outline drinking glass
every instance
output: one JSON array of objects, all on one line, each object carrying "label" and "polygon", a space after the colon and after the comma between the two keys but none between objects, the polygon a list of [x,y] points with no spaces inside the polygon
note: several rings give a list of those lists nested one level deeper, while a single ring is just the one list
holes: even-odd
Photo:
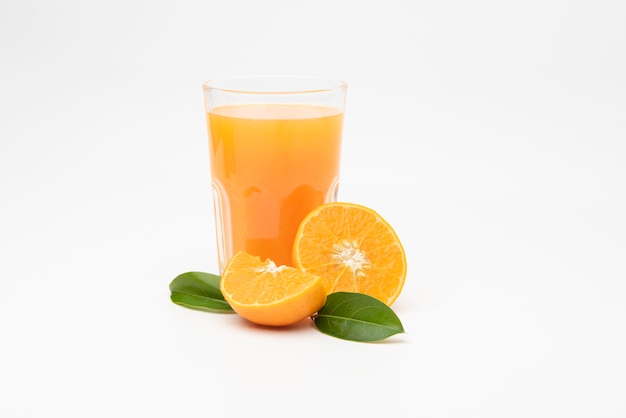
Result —
[{"label": "drinking glass", "polygon": [[336,201],[339,184],[342,132],[347,85],[344,81],[317,77],[238,77],[209,80],[203,84],[209,146],[210,167],[220,274],[233,254],[241,250],[265,259],[270,259],[278,265],[292,265],[292,247],[299,224],[310,211],[323,203]]}]

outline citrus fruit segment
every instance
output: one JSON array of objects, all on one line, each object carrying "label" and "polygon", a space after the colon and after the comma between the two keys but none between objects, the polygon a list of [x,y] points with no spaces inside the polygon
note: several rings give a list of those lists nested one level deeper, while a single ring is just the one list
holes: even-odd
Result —
[{"label": "citrus fruit segment", "polygon": [[220,289],[225,299],[238,314],[252,322],[262,325],[275,326],[284,326],[294,324],[314,314],[324,305],[326,298],[325,288],[321,278],[288,266],[278,266],[271,260],[261,261],[260,257],[241,251],[233,256],[227,264],[222,274],[220,282]]},{"label": "citrus fruit segment", "polygon": [[294,243],[293,256],[295,266],[305,272],[322,277],[328,294],[340,291],[364,293],[390,305],[397,299],[404,285],[407,269],[406,257],[402,244],[392,227],[375,211],[363,206],[351,203],[336,202],[322,205],[308,214],[299,226]]}]

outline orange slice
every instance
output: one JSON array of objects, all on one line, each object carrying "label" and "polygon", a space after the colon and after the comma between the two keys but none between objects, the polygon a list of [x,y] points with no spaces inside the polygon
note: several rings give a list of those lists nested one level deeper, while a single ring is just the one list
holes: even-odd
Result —
[{"label": "orange slice", "polygon": [[259,257],[240,251],[231,258],[224,269],[220,282],[220,289],[225,299],[238,314],[252,322],[262,325],[275,326],[284,326],[294,324],[312,315],[322,307],[326,299],[326,292],[321,278],[288,266],[278,266],[271,260],[262,261]]},{"label": "orange slice", "polygon": [[407,269],[406,257],[402,244],[392,227],[377,213],[371,209],[357,204],[336,202],[320,206],[307,215],[300,225],[294,242],[293,257],[295,266],[305,272],[322,277],[328,294],[340,291],[356,292],[368,294],[390,305],[398,298],[404,285]]}]

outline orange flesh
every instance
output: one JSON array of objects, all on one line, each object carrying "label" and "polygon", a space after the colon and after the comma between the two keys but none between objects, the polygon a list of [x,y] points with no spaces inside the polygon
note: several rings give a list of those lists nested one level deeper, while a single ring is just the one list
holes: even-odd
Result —
[{"label": "orange flesh", "polygon": [[327,293],[342,291],[356,292],[368,294],[390,305],[398,298],[404,284],[407,268],[404,250],[396,234],[386,221],[375,212],[358,205],[346,203],[327,204],[313,211],[302,223],[294,247],[294,259],[297,267],[306,272],[323,277]]},{"label": "orange flesh", "polygon": [[279,326],[290,325],[300,321],[312,315],[322,307],[326,299],[326,292],[321,278],[287,266],[278,266],[270,260],[261,262],[260,258],[244,252],[238,252],[229,262],[224,271],[220,284],[220,288],[224,297],[238,314],[251,321],[262,325]]}]

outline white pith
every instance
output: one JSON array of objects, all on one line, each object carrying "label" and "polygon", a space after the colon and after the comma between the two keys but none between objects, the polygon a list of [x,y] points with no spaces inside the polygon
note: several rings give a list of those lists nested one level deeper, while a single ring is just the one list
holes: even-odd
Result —
[{"label": "white pith", "polygon": [[365,269],[370,268],[371,264],[363,251],[361,251],[356,241],[350,242],[345,240],[340,243],[333,245],[333,258],[350,269],[355,276],[361,276],[365,275]]},{"label": "white pith", "polygon": [[260,273],[265,272],[270,273],[274,275],[282,270],[287,267],[285,265],[277,266],[276,265],[274,261],[269,260],[265,266],[257,268],[256,271]]}]

